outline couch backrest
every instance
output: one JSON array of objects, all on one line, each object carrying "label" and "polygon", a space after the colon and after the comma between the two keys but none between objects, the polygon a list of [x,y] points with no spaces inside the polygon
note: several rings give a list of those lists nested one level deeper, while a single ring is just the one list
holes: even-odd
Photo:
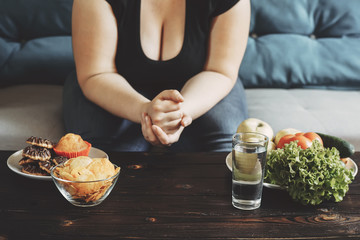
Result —
[{"label": "couch backrest", "polygon": [[[239,76],[247,88],[256,87],[278,87],[282,88],[299,87],[313,87],[360,88],[360,0],[251,0],[252,8],[250,35],[246,52],[239,71]],[[0,86],[5,85],[23,83],[48,83],[61,84],[69,72],[74,69],[74,64],[71,43],[71,10],[73,0],[0,0]]]},{"label": "couch backrest", "polygon": [[48,83],[61,84],[69,73],[74,67],[71,43],[71,16],[72,0],[0,0],[0,86],[22,83]]},{"label": "couch backrest", "polygon": [[250,37],[244,59],[239,71],[239,75],[246,87],[279,87],[283,88],[298,87],[324,87],[347,88],[360,88],[360,0],[252,0],[252,11]]}]

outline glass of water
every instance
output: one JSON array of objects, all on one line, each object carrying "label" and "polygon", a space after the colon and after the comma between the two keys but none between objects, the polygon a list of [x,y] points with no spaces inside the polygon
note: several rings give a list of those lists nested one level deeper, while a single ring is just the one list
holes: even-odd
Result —
[{"label": "glass of water", "polygon": [[263,134],[251,132],[245,133],[237,133],[233,135],[232,142],[232,203],[234,207],[244,210],[251,210],[259,208],[261,204],[262,191],[267,149],[269,138]]}]

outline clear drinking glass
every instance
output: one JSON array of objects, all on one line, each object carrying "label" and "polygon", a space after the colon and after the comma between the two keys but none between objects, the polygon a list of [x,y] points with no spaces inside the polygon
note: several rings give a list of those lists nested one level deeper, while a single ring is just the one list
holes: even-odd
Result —
[{"label": "clear drinking glass", "polygon": [[232,203],[234,207],[244,210],[251,210],[259,208],[261,204],[262,191],[267,149],[269,138],[261,133],[246,132],[248,133],[237,133],[233,135],[232,142]]}]

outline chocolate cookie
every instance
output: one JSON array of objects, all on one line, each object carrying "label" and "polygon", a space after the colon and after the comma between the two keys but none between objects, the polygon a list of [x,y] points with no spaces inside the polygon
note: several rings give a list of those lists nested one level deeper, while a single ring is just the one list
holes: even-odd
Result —
[{"label": "chocolate cookie", "polygon": [[51,170],[55,165],[52,161],[48,160],[50,161],[40,161],[38,164],[40,168],[50,174]]},{"label": "chocolate cookie", "polygon": [[19,165],[23,166],[23,165],[31,163],[37,163],[40,161],[32,159],[25,157],[24,157],[19,161]]},{"label": "chocolate cookie", "polygon": [[56,144],[51,141],[47,139],[44,139],[40,137],[36,137],[32,136],[26,140],[26,144],[27,143],[35,146],[42,147],[46,148],[51,149],[55,146],[55,145]]},{"label": "chocolate cookie", "polygon": [[50,159],[51,157],[51,152],[46,148],[39,147],[31,145],[23,149],[23,153],[22,156],[25,157],[35,160],[45,161]]},{"label": "chocolate cookie", "polygon": [[56,157],[52,159],[51,159],[54,164],[57,165],[62,163],[68,160],[68,158],[63,156],[58,156]]},{"label": "chocolate cookie", "polygon": [[39,167],[39,164],[33,163],[28,163],[30,164],[26,164],[22,167],[21,171],[27,174],[35,175],[40,176],[46,176],[50,175],[45,171],[43,170]]}]

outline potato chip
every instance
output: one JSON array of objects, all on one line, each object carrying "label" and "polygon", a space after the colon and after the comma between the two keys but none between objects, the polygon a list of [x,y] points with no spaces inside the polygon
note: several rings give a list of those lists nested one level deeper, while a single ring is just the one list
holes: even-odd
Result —
[{"label": "potato chip", "polygon": [[66,190],[69,194],[73,195],[73,196],[77,194],[78,191],[77,190],[72,184],[68,183],[64,183],[65,186],[64,186]]},{"label": "potato chip", "polygon": [[60,178],[71,181],[76,181],[74,177],[72,177],[74,176],[70,174],[67,172],[63,171],[59,173]]},{"label": "potato chip", "polygon": [[80,156],[80,157],[70,159],[69,161],[69,165],[71,169],[79,169],[86,168],[93,160],[89,157],[84,156]]},{"label": "potato chip", "polygon": [[106,158],[94,158],[92,163],[88,165],[88,169],[93,172],[96,177],[97,180],[109,178],[115,174],[115,170],[113,164]]},{"label": "potato chip", "polygon": [[87,169],[82,169],[78,171],[79,176],[76,178],[78,182],[79,181],[92,181],[96,180],[95,177],[95,176],[92,172]]},{"label": "potato chip", "polygon": [[78,192],[77,193],[78,195],[83,196],[90,194],[94,192],[96,192],[99,187],[98,186],[99,183],[73,183],[74,187],[76,188]]},{"label": "potato chip", "polygon": [[67,180],[74,181],[82,181],[77,183],[65,183],[67,191],[75,198],[84,200],[85,202],[96,201],[101,198],[112,184],[112,180],[105,181],[101,181],[97,182],[96,180],[101,180],[109,178],[115,175],[120,171],[120,167],[115,168],[113,164],[106,158],[92,158],[81,156],[82,157],[73,158],[64,163],[64,166],[57,168],[56,175],[60,178]]}]

